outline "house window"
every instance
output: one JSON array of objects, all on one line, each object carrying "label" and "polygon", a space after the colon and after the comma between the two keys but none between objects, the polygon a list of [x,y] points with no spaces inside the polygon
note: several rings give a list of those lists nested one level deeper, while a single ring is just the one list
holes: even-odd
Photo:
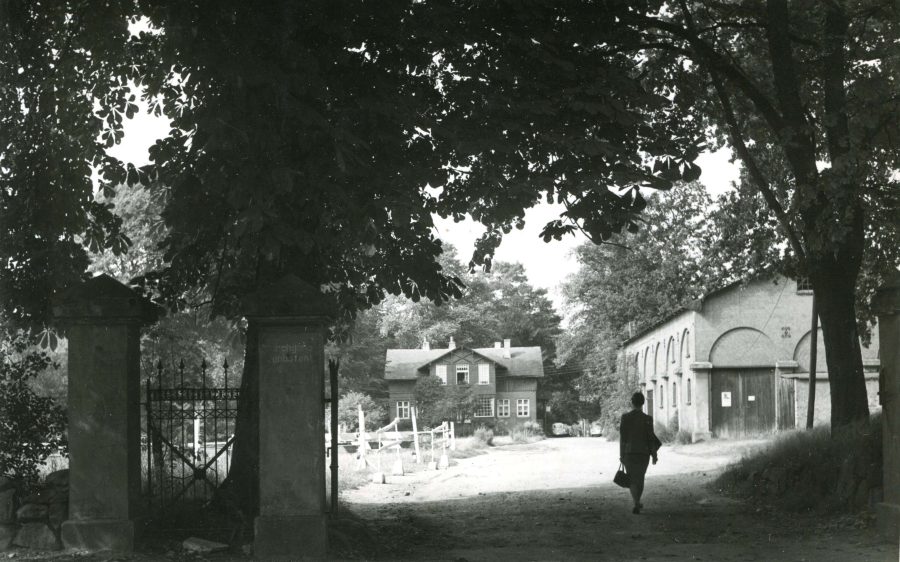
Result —
[{"label": "house window", "polygon": [[493,398],[478,398],[476,405],[475,417],[493,417],[493,407],[494,403]]},{"label": "house window", "polygon": [[665,394],[664,390],[665,390],[663,385],[660,385],[659,390],[659,408],[663,410],[665,403]]},{"label": "house window", "polygon": [[456,370],[457,384],[460,385],[465,384],[469,384],[469,364],[456,364]]},{"label": "house window", "polygon": [[478,385],[490,385],[490,375],[489,377],[490,370],[489,365],[485,363],[480,363],[482,364],[478,364]]},{"label": "house window", "polygon": [[797,293],[813,293],[813,288],[810,281],[808,277],[804,277],[797,280]]},{"label": "house window", "polygon": [[510,417],[510,399],[499,399],[497,405],[498,403],[498,417]]},{"label": "house window", "polygon": [[691,404],[691,379],[687,379],[686,396],[686,404],[689,405]]},{"label": "house window", "polygon": [[436,375],[441,381],[443,385],[447,385],[447,365],[436,365]]},{"label": "house window", "polygon": [[410,401],[397,401],[397,417],[401,419],[410,419]]},{"label": "house window", "polygon": [[677,383],[673,382],[672,387],[672,405],[673,407],[677,407]]},{"label": "house window", "polygon": [[517,399],[517,417],[530,417],[530,399]]}]

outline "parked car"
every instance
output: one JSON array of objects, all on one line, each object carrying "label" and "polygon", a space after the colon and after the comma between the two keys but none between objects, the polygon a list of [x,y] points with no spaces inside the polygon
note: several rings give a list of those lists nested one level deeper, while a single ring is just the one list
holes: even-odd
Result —
[{"label": "parked car", "polygon": [[570,436],[570,428],[565,424],[557,422],[557,423],[552,424],[551,431],[552,436]]},{"label": "parked car", "polygon": [[596,421],[591,423],[590,428],[590,437],[598,437],[602,436],[602,427],[600,423]]}]

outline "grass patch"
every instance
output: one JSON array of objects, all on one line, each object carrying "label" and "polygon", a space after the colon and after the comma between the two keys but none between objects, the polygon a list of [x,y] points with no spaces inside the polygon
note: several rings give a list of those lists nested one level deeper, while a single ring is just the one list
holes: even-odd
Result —
[{"label": "grass patch", "polygon": [[824,513],[832,513],[870,507],[878,498],[883,485],[882,416],[876,413],[869,420],[838,429],[832,436],[829,427],[819,427],[810,431],[796,430],[779,434],[769,445],[756,449],[728,467],[716,482],[720,488],[734,495],[770,502],[790,511],[814,511]]}]

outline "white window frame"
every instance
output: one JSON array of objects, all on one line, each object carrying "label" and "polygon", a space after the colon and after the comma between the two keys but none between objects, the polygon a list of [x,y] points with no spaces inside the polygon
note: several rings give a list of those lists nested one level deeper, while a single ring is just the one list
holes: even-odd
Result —
[{"label": "white window frame", "polygon": [[[469,378],[470,372],[469,364],[465,363],[455,365],[456,381],[456,385],[463,384],[469,385],[470,380]],[[460,384],[459,380],[459,376],[462,372],[465,374],[465,382]]]},{"label": "white window frame", "polygon": [[498,417],[510,417],[510,399],[498,399],[497,404],[497,411]]},{"label": "white window frame", "polygon": [[[396,405],[397,409],[397,417],[400,419],[410,419],[410,401],[397,401]],[[402,414],[405,410],[405,415]]]},{"label": "white window frame", "polygon": [[444,386],[448,385],[447,378],[447,364],[441,364],[436,366],[436,375],[441,381]]},{"label": "white window frame", "polygon": [[479,363],[478,366],[478,385],[490,385],[490,368],[489,364],[485,363]]},{"label": "white window frame", "polygon": [[517,399],[517,417],[530,417],[530,399]]},{"label": "white window frame", "polygon": [[[476,407],[474,417],[479,418],[494,418],[494,398],[478,397],[476,403]],[[481,415],[478,413],[481,407],[484,400],[487,400],[490,408],[490,413],[487,415]]]}]

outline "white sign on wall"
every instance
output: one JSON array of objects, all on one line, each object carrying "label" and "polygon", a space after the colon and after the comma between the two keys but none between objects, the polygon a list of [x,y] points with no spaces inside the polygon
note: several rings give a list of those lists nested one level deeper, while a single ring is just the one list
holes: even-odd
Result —
[{"label": "white sign on wall", "polygon": [[731,392],[722,392],[721,394],[722,406],[723,407],[731,407]]},{"label": "white sign on wall", "polygon": [[749,396],[748,397],[748,401],[752,402],[755,401],[755,396],[751,395]]}]

